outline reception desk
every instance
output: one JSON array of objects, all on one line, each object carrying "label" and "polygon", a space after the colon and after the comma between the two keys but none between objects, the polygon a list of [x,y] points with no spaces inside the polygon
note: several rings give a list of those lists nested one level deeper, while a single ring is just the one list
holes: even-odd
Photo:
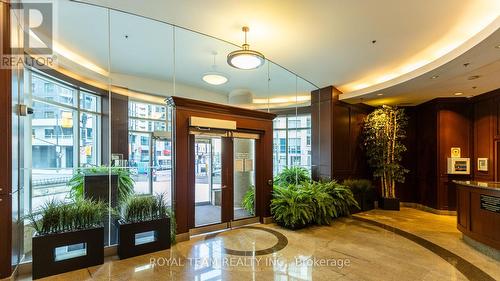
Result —
[{"label": "reception desk", "polygon": [[454,181],[457,187],[457,228],[466,236],[471,239],[479,242],[500,251],[500,183],[471,181]]}]

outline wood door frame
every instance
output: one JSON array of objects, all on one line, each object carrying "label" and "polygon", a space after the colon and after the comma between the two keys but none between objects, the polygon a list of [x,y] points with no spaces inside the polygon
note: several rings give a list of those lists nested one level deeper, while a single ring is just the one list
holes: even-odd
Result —
[{"label": "wood door frame", "polygon": [[193,174],[188,171],[194,171],[193,161],[194,157],[192,149],[194,142],[194,137],[189,134],[189,118],[192,116],[237,121],[237,130],[258,132],[261,138],[256,141],[256,163],[260,163],[256,168],[256,214],[262,223],[265,218],[270,216],[270,203],[272,196],[273,162],[273,121],[277,114],[194,100],[178,97],[171,97],[166,100],[173,108],[174,117],[173,121],[174,169],[173,189],[174,199],[173,204],[176,216],[177,226],[177,234],[188,233],[194,223],[194,217],[190,202],[194,202],[194,194],[190,184],[194,181]]}]

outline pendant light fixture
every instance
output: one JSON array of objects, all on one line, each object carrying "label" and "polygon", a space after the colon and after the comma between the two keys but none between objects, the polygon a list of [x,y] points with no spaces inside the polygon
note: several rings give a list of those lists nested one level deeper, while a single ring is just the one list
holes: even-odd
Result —
[{"label": "pendant light fixture", "polygon": [[247,34],[249,31],[249,27],[245,26],[242,29],[245,35],[245,42],[242,46],[241,50],[234,51],[228,54],[227,59],[228,64],[234,67],[239,69],[248,70],[255,69],[263,65],[265,61],[264,55],[259,52],[249,49],[250,46],[247,42]]},{"label": "pendant light fixture", "polygon": [[214,85],[220,85],[224,84],[229,80],[226,76],[221,73],[217,71],[216,60],[216,58],[217,52],[213,52],[213,56],[214,56],[213,60],[212,71],[204,73],[203,77],[202,75],[202,80],[209,84]]}]

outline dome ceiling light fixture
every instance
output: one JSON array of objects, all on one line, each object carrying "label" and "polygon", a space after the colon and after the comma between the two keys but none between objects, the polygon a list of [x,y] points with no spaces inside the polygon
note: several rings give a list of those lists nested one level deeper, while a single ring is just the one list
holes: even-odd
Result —
[{"label": "dome ceiling light fixture", "polygon": [[202,80],[209,84],[218,86],[219,85],[226,84],[224,83],[228,82],[228,77],[227,77],[223,74],[217,71],[216,60],[217,52],[213,52],[213,56],[214,56],[213,60],[212,71],[204,73],[202,77]]},{"label": "dome ceiling light fixture", "polygon": [[245,26],[242,29],[245,35],[245,40],[241,50],[237,50],[232,52],[228,54],[227,59],[227,63],[231,66],[238,69],[248,70],[255,69],[263,65],[265,61],[265,58],[263,54],[257,51],[251,50],[250,46],[247,42],[247,34],[249,31],[249,27]]}]

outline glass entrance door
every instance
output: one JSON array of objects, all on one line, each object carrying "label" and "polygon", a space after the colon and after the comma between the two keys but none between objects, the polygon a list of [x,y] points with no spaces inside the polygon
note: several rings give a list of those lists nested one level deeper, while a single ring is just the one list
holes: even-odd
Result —
[{"label": "glass entrance door", "polygon": [[234,161],[233,182],[233,220],[243,219],[255,216],[255,139],[233,138],[233,157]]},{"label": "glass entrance door", "polygon": [[195,135],[195,157],[194,161],[195,173],[195,227],[214,224],[222,222],[222,175],[222,148],[221,137],[213,137],[201,136]]},{"label": "glass entrance door", "polygon": [[240,220],[255,217],[256,164],[255,159],[256,139],[239,137],[230,138],[229,133],[219,136],[198,134],[194,134],[194,165],[192,165],[194,174],[194,228],[217,225],[218,228],[230,227],[232,221]]}]

